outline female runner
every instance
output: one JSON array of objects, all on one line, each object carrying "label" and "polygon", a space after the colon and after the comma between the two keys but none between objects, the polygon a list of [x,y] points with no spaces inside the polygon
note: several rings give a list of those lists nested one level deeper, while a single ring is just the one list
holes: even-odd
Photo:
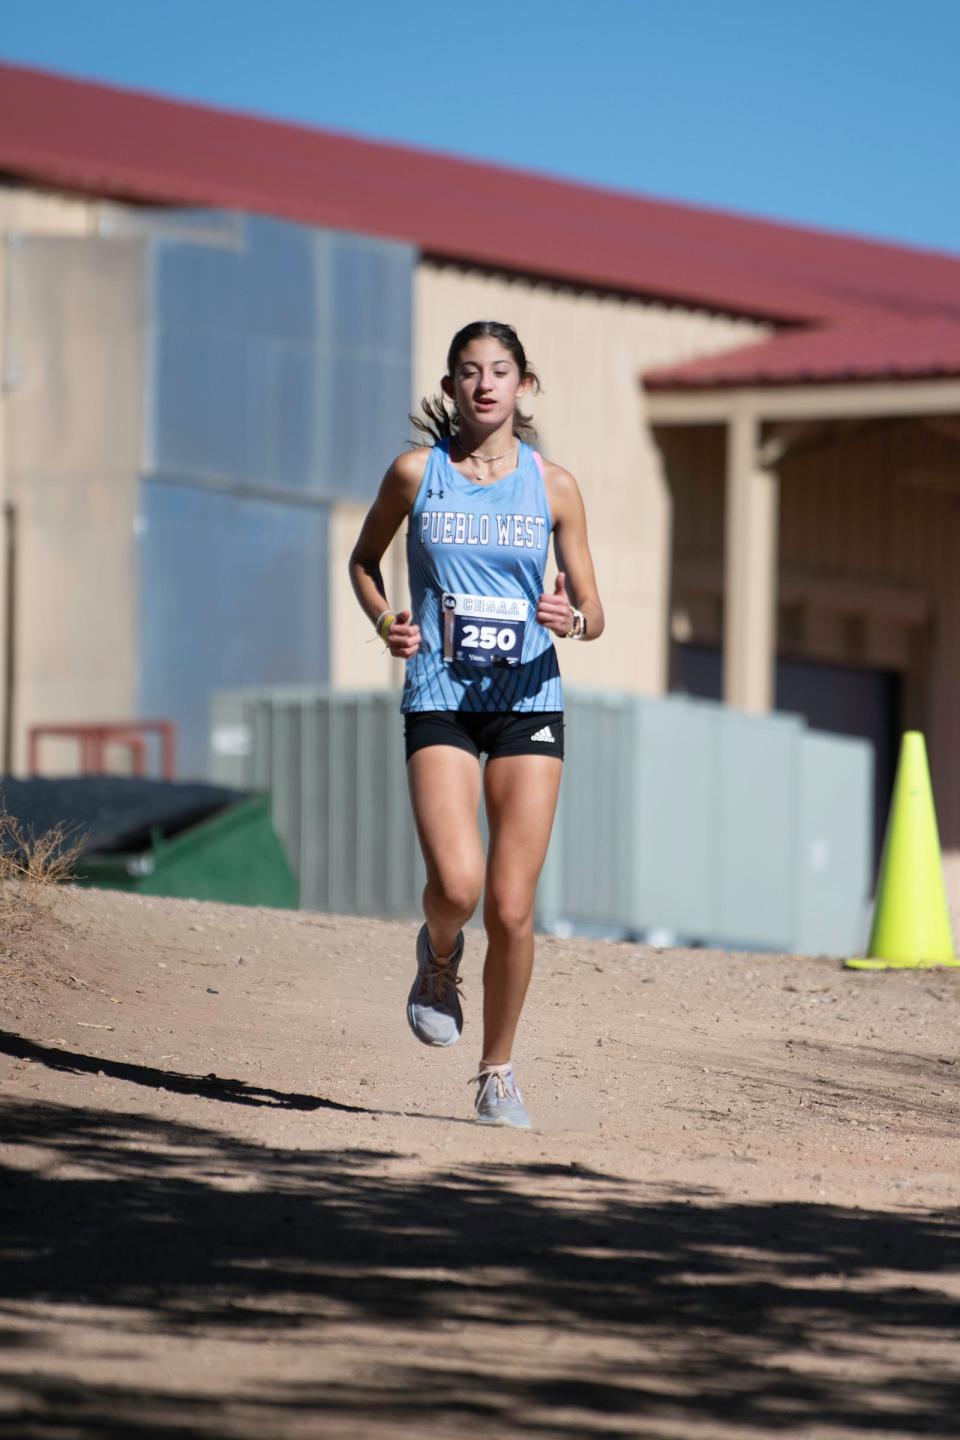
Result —
[{"label": "female runner", "polygon": [[[534,898],[554,819],[562,766],[564,731],[561,680],[552,636],[582,641],[597,639],[605,624],[588,545],[583,503],[573,475],[540,457],[525,441],[533,432],[517,401],[540,385],[512,326],[483,320],[463,327],[452,339],[442,384],[443,396],[421,402],[425,418],[413,422],[435,442],[399,455],[387,471],[350,559],[351,578],[360,604],[394,657],[407,661],[402,700],[410,795],[428,878],[423,896],[424,920],[416,946],[417,972],[407,1003],[408,1022],[417,1038],[427,1045],[449,1045],[461,1038],[462,1014],[458,991],[466,925],[485,885],[484,924],[488,941],[483,976],[483,1036],[475,1105],[480,1122],[525,1127],[531,1124],[510,1066],[514,1039],[532,971]],[[411,612],[391,609],[379,567],[383,554],[405,519]],[[551,531],[559,570],[552,594],[544,594],[544,574]],[[482,786],[488,820],[489,848],[485,859],[477,818]]]}]

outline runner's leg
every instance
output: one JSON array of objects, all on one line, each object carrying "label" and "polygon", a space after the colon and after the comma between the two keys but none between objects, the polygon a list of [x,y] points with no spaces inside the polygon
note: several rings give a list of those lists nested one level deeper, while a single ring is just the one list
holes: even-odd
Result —
[{"label": "runner's leg", "polygon": [[484,857],[478,822],[480,791],[480,764],[471,752],[448,745],[430,745],[414,752],[407,767],[412,807],[427,871],[427,882],[423,894],[424,914],[433,951],[438,957],[448,957],[455,948],[458,933],[475,911],[483,885]]},{"label": "runner's leg", "polygon": [[484,1033],[482,1061],[490,1064],[508,1062],[533,967],[533,915],[536,886],[544,861],[554,819],[563,763],[550,755],[502,756],[488,761],[483,778],[490,837],[487,861],[484,921],[489,943],[484,971]]}]

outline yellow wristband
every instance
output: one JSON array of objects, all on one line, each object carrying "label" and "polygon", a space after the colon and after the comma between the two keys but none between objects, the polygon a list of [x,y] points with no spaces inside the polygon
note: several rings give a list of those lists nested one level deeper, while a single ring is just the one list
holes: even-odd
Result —
[{"label": "yellow wristband", "polygon": [[375,626],[376,632],[386,644],[389,631],[392,625],[396,620],[396,616],[393,612],[385,611],[378,618]]}]

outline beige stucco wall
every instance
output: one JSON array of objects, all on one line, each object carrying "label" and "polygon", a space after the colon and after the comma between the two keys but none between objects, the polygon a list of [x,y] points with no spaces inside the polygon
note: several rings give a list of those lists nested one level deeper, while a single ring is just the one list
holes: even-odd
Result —
[{"label": "beige stucco wall", "polygon": [[100,208],[100,202],[47,193],[19,187],[0,185],[0,233],[33,234],[63,234],[80,235],[94,233],[97,227]]},{"label": "beige stucco wall", "polygon": [[[9,433],[9,412],[16,379],[8,349],[8,332],[12,317],[10,313],[11,283],[9,260],[19,236],[52,234],[87,235],[97,227],[97,203],[6,185],[0,185],[0,516],[10,499],[8,465]],[[7,621],[6,610],[7,581],[6,572],[6,538],[0,546],[0,635],[5,634]],[[0,706],[3,702],[5,681],[2,663],[0,663]]]},{"label": "beige stucco wall", "polygon": [[667,666],[666,625],[670,537],[670,498],[646,421],[638,377],[642,369],[706,355],[746,343],[767,333],[761,325],[637,300],[601,296],[534,281],[512,278],[425,261],[417,269],[415,292],[415,396],[436,393],[451,336],[465,323],[486,317],[514,324],[542,381],[544,392],[531,403],[545,455],[575,473],[585,499],[591,545],[608,626],[601,643],[562,649],[564,679],[578,687],[658,694],[665,688]]},{"label": "beige stucco wall", "polygon": [[[81,239],[48,236],[11,239],[5,248],[6,292],[13,299],[4,318],[4,371],[7,377],[2,438],[7,498],[16,506],[18,535],[14,768],[23,768],[27,725],[36,722],[131,718],[136,692],[135,622],[136,618],[135,522],[142,423],[143,252],[140,242],[119,240],[88,245]],[[44,767],[67,768],[77,752],[51,744]]]}]

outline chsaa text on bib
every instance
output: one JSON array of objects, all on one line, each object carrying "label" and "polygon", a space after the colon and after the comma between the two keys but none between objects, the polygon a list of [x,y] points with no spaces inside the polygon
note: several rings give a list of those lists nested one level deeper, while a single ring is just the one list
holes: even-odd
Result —
[{"label": "chsaa text on bib", "polygon": [[501,618],[526,620],[528,611],[528,603],[525,599],[478,596],[466,594],[460,594],[453,597],[456,602],[457,613],[471,615],[481,618],[497,619]]}]

